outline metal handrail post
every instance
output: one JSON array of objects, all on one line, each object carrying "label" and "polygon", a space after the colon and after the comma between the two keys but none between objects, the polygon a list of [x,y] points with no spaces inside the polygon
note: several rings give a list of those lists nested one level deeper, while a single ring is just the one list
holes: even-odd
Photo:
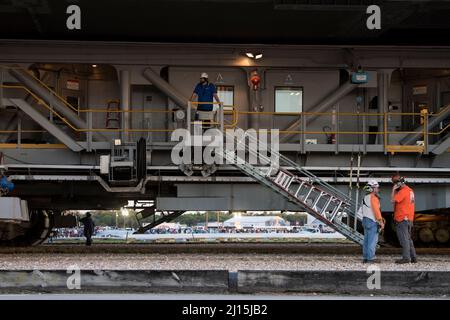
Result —
[{"label": "metal handrail post", "polygon": [[4,69],[1,65],[0,67],[0,108],[4,107],[3,106],[3,90],[4,74]]},{"label": "metal handrail post", "polygon": [[[52,124],[54,122],[53,113],[54,112],[53,108],[54,110],[53,105],[53,99],[50,99],[49,104],[50,109],[49,112],[49,120]],[[53,94],[52,95],[53,97]]]},{"label": "metal handrail post", "polygon": [[224,108],[223,104],[219,104],[220,123],[220,129],[222,133],[224,130]]},{"label": "metal handrail post", "polygon": [[191,135],[191,115],[192,105],[191,101],[188,101],[188,104],[186,114],[186,128]]},{"label": "metal handrail post", "polygon": [[367,120],[365,112],[362,116],[364,118],[362,119],[363,125],[363,135],[362,133],[363,139],[363,154],[366,155],[367,153],[367,144],[366,127],[366,122]]},{"label": "metal handrail post", "polygon": [[339,104],[337,104],[334,110],[335,116],[335,128],[336,136],[335,151],[336,156],[339,152],[339,115]]},{"label": "metal handrail post", "polygon": [[306,152],[306,148],[305,144],[306,136],[305,134],[306,130],[306,116],[302,111],[301,116],[301,124],[302,128],[300,128],[301,134],[301,151],[304,155]]},{"label": "metal handrail post", "polygon": [[423,114],[424,122],[423,120],[424,126],[423,124],[424,132],[424,154],[428,154],[428,137],[429,139],[428,133],[429,129],[428,128],[428,115],[429,117],[428,110],[426,109],[423,110]]},{"label": "metal handrail post", "polygon": [[18,132],[17,133],[17,145],[19,149],[21,148],[22,132],[22,119],[19,115],[18,119],[17,128]]},{"label": "metal handrail post", "polygon": [[356,183],[355,202],[355,211],[354,227],[353,225],[354,230],[357,230],[357,214],[359,202],[359,198],[360,182],[360,173],[361,161],[361,157],[360,153],[358,153],[357,162],[357,172],[356,177],[357,181]]},{"label": "metal handrail post", "polygon": [[88,152],[92,151],[92,115],[93,117],[92,112],[88,112],[87,115],[87,121],[88,131],[86,132],[87,146],[87,150]]},{"label": "metal handrail post", "polygon": [[386,156],[387,152],[388,139],[387,122],[387,114],[388,113],[384,112],[383,117],[383,127],[384,133],[383,131],[384,137],[384,153]]}]

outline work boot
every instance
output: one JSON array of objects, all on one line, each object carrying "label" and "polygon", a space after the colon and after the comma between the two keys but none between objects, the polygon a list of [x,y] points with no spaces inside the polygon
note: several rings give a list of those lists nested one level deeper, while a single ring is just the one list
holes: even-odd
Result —
[{"label": "work boot", "polygon": [[381,262],[377,259],[372,259],[374,260],[368,260],[367,263],[377,263]]},{"label": "work boot", "polygon": [[411,261],[407,259],[402,259],[404,258],[397,260],[394,262],[397,264],[403,264],[410,263]]},{"label": "work boot", "polygon": [[417,261],[418,263],[417,258],[412,258],[411,261],[411,263],[417,263]]}]

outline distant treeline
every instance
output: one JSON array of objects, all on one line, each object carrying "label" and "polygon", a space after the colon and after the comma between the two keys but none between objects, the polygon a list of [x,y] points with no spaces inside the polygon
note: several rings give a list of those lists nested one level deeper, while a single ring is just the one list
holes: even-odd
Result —
[{"label": "distant treeline", "polygon": [[[126,227],[137,228],[138,224],[136,220],[134,212],[130,211],[128,216],[122,216],[121,211],[91,211],[94,222],[97,226],[117,226],[121,228]],[[171,221],[192,227],[197,225],[199,223],[206,223],[206,213],[186,213]],[[307,218],[306,214],[300,213],[296,214],[275,214],[290,222],[290,225],[302,225],[306,224]],[[233,217],[233,214],[227,213],[208,212],[208,222],[223,222]]]}]

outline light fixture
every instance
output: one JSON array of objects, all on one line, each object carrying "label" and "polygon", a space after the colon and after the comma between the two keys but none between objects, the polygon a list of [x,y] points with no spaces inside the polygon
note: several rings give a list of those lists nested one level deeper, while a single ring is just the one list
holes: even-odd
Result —
[{"label": "light fixture", "polygon": [[264,55],[260,52],[254,53],[249,52],[245,53],[246,56],[251,59],[257,60],[262,58],[263,56]]},{"label": "light fixture", "polygon": [[92,66],[93,68],[97,68],[97,64],[92,64]]},{"label": "light fixture", "polygon": [[129,211],[127,209],[123,208],[121,208],[121,214],[124,218],[125,217],[129,216]]},{"label": "light fixture", "polygon": [[120,146],[121,144],[121,139],[115,139],[114,142],[115,147],[116,146]]}]

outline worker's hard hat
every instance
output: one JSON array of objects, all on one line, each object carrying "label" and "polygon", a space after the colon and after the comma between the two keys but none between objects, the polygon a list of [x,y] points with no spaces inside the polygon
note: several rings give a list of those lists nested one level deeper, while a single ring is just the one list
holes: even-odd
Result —
[{"label": "worker's hard hat", "polygon": [[379,185],[377,181],[375,180],[369,180],[367,184],[368,186],[373,187],[379,187]]},{"label": "worker's hard hat", "polygon": [[200,77],[201,78],[208,78],[208,74],[204,72],[203,72]]}]

